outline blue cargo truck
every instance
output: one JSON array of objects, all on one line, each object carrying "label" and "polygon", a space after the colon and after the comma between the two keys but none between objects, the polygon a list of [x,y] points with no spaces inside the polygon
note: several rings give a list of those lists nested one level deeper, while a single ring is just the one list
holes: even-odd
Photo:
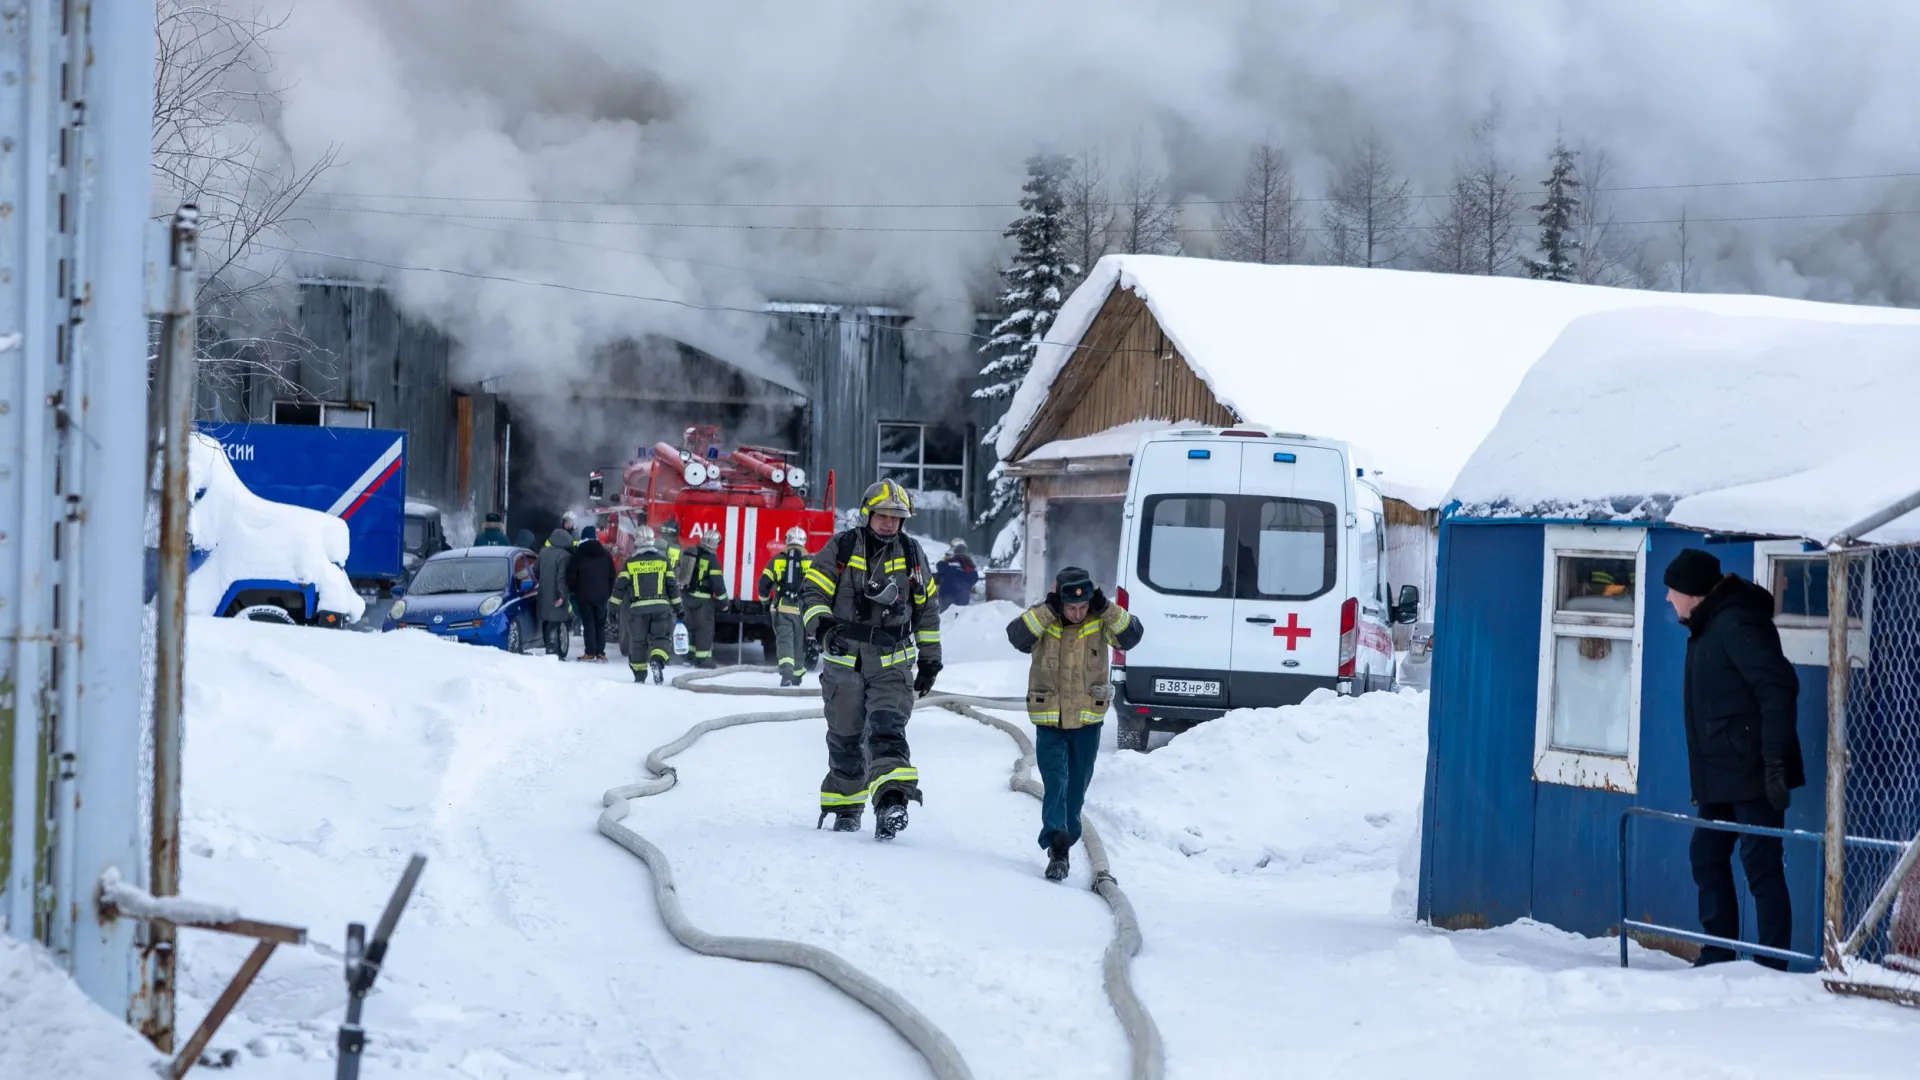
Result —
[{"label": "blue cargo truck", "polygon": [[240,481],[257,497],[312,509],[344,519],[352,542],[344,569],[364,597],[381,597],[404,578],[405,484],[406,433],[398,430],[252,423],[202,423],[197,430],[219,442]]}]

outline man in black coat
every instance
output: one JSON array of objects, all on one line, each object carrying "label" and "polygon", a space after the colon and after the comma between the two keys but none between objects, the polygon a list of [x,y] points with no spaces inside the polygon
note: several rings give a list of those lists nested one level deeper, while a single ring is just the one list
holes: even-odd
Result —
[{"label": "man in black coat", "polygon": [[[1689,633],[1684,672],[1684,713],[1692,795],[1701,818],[1781,829],[1792,791],[1806,783],[1796,728],[1797,676],[1784,654],[1773,620],[1773,597],[1764,589],[1733,574],[1723,574],[1718,559],[1703,550],[1680,551],[1664,573],[1669,601]],[[1781,839],[1696,828],[1690,844],[1690,862],[1699,893],[1700,920],[1705,933],[1735,941],[1739,936],[1739,907],[1730,862],[1736,843],[1756,907],[1759,944],[1790,950],[1792,935],[1791,904],[1782,861]],[[1720,946],[1705,946],[1697,965],[1731,961],[1735,953]],[[1784,969],[1785,962],[1761,957],[1763,965]]]},{"label": "man in black coat", "polygon": [[566,584],[583,624],[585,639],[585,660],[605,662],[605,633],[608,615],[608,604],[613,592],[615,569],[611,553],[597,538],[593,526],[583,530],[581,541],[572,548],[564,571]]}]

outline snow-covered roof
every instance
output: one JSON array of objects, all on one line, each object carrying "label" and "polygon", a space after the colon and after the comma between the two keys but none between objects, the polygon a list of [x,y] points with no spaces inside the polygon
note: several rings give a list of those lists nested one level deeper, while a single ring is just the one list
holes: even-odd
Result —
[{"label": "snow-covered roof", "polygon": [[1678,307],[1736,315],[1768,315],[1835,321],[1910,321],[1920,313],[1745,295],[1675,294],[1501,278],[1318,266],[1273,266],[1165,256],[1105,256],[1060,310],[1030,372],[1014,396],[995,447],[1004,460],[1018,446],[1072,352],[1115,287],[1131,289],[1146,303],[1162,330],[1220,402],[1246,423],[1349,441],[1392,496],[1422,508],[1438,507],[1462,466],[1491,429],[1525,373],[1570,322],[1585,314],[1631,307]]},{"label": "snow-covered roof", "polygon": [[1127,456],[1134,452],[1142,436],[1171,428],[1204,427],[1199,421],[1142,420],[1120,425],[1092,435],[1053,441],[1042,445],[1023,457],[1022,464],[1056,460]]},{"label": "snow-covered roof", "polygon": [[[1913,403],[1920,399],[1920,315],[1899,324],[1839,324],[1824,321],[1728,316],[1696,311],[1642,309],[1594,315],[1574,321],[1525,377],[1490,434],[1468,460],[1450,494],[1468,515],[1648,519],[1718,531],[1826,540],[1920,489],[1920,424],[1914,423]],[[1885,542],[1920,541],[1920,512],[1859,538]]]}]

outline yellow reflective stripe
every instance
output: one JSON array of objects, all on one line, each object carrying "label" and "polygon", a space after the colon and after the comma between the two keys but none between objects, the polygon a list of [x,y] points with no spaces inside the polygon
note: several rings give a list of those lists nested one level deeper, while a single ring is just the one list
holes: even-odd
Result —
[{"label": "yellow reflective stripe", "polygon": [[831,615],[831,608],[824,605],[815,605],[806,609],[802,615],[803,622],[811,622],[816,616],[825,615]]},{"label": "yellow reflective stripe", "polygon": [[1083,638],[1088,637],[1100,632],[1104,628],[1101,622],[1089,622],[1081,627],[1078,637]]},{"label": "yellow reflective stripe", "polygon": [[825,791],[820,792],[820,805],[824,807],[861,806],[867,802],[868,792],[864,790],[853,794],[843,794]]},{"label": "yellow reflective stripe", "polygon": [[1024,612],[1022,617],[1024,622],[1030,631],[1036,636],[1040,635],[1044,630],[1044,628],[1033,610],[1029,609],[1028,611]]},{"label": "yellow reflective stripe", "polygon": [[1057,711],[1049,711],[1033,712],[1029,711],[1030,722],[1039,725],[1051,726],[1059,724],[1059,715]]},{"label": "yellow reflective stripe", "polygon": [[1102,722],[1106,714],[1106,710],[1090,710],[1082,709],[1079,714],[1082,724],[1090,724]]},{"label": "yellow reflective stripe", "polygon": [[933,630],[929,631],[923,630],[915,632],[916,641],[923,644],[928,643],[938,643],[942,640],[939,630]]},{"label": "yellow reflective stripe", "polygon": [[1056,625],[1051,625],[1046,628],[1046,633],[1050,636],[1057,639],[1062,637],[1062,632],[1060,627]]},{"label": "yellow reflective stripe", "polygon": [[807,579],[825,591],[828,596],[833,596],[837,591],[837,582],[810,566],[806,572]]},{"label": "yellow reflective stripe", "polygon": [[669,655],[666,649],[655,648],[650,651],[650,657],[659,659],[664,662],[669,659]]},{"label": "yellow reflective stripe", "polygon": [[847,564],[848,568],[864,570],[868,568],[868,564],[864,556],[855,554],[849,557]]},{"label": "yellow reflective stripe", "polygon": [[894,769],[873,780],[869,786],[869,793],[886,783],[893,782],[916,783],[918,778],[917,768],[906,766]]},{"label": "yellow reflective stripe", "polygon": [[883,668],[898,664],[911,662],[917,658],[919,650],[915,647],[909,647],[881,657],[881,664]]},{"label": "yellow reflective stripe", "polygon": [[830,653],[824,654],[824,659],[829,662],[848,667],[854,667],[856,663],[856,658],[852,656],[838,656]]},{"label": "yellow reflective stripe", "polygon": [[906,560],[902,557],[897,557],[887,561],[883,567],[883,573],[904,572],[906,568]]},{"label": "yellow reflective stripe", "polygon": [[638,600],[633,602],[633,606],[637,607],[658,606],[670,606],[670,601],[664,598],[651,598]]}]

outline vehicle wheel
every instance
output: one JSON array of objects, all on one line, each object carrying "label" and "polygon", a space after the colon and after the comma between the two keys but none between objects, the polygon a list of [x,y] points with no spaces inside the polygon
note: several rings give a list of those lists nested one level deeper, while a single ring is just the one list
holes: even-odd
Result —
[{"label": "vehicle wheel", "polygon": [[521,626],[517,619],[509,624],[509,630],[506,643],[506,651],[513,654],[523,654],[525,650],[525,643]]},{"label": "vehicle wheel", "polygon": [[1144,753],[1148,751],[1150,733],[1145,720],[1122,716],[1118,718],[1118,727],[1116,735],[1117,748],[1121,750],[1132,750]]},{"label": "vehicle wheel", "polygon": [[298,625],[296,619],[285,609],[276,604],[264,603],[249,606],[236,611],[232,617],[241,620],[277,623],[285,625]]}]

